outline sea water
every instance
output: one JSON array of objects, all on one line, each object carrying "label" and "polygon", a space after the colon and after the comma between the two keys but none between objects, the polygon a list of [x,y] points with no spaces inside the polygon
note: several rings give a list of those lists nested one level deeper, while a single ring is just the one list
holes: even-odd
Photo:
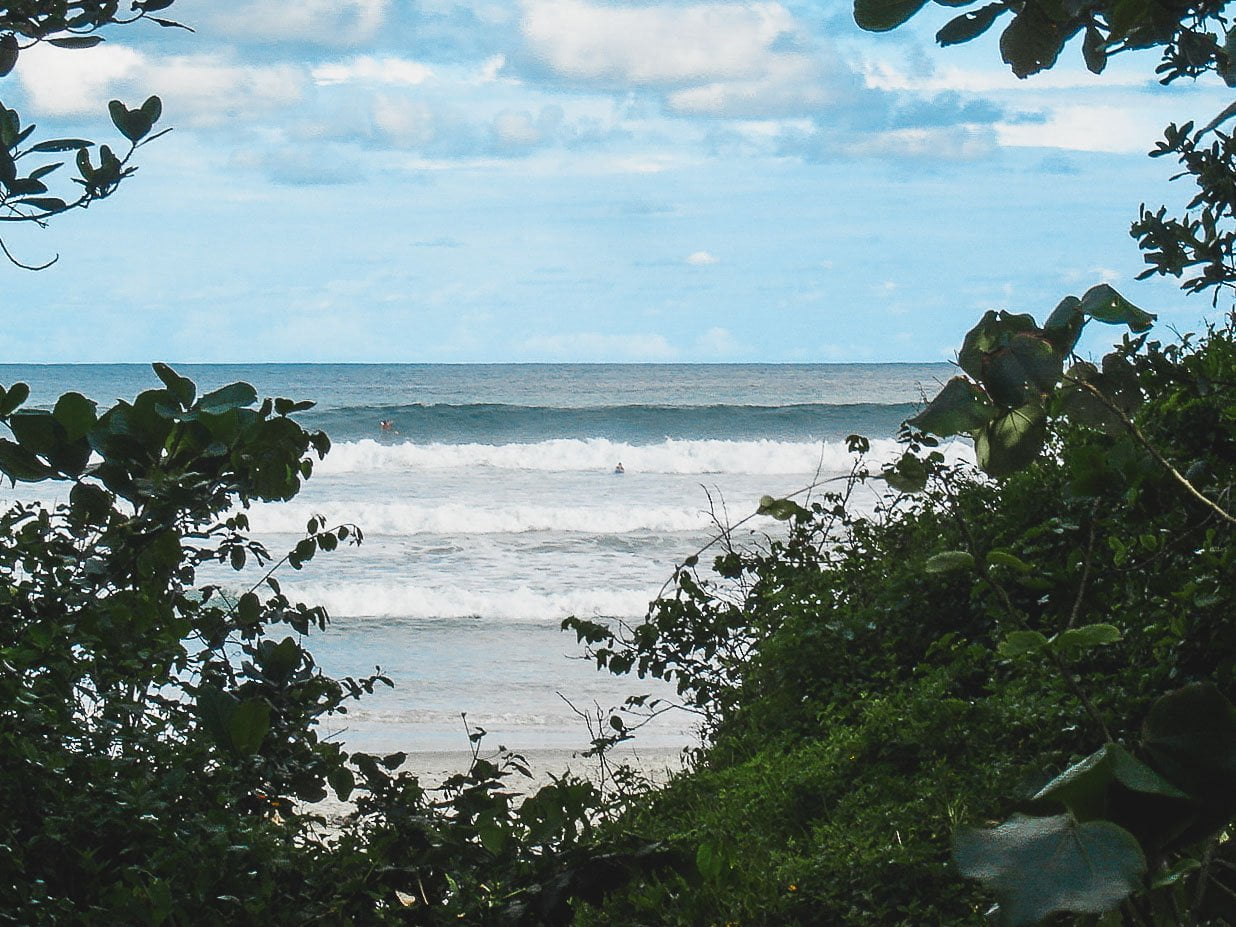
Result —
[{"label": "sea water", "polygon": [[[298,418],[308,428],[326,430],[334,447],[298,497],[287,504],[255,504],[249,513],[255,537],[279,554],[293,547],[311,517],[360,526],[365,541],[277,574],[289,596],[328,608],[333,623],[307,642],[322,666],[331,674],[361,676],[379,669],[396,683],[353,707],[334,733],[356,748],[445,752],[468,746],[461,715],[513,749],[578,749],[587,746],[588,734],[577,713],[615,705],[631,694],[673,695],[650,681],[599,674],[559,624],[567,616],[638,622],[678,563],[713,540],[719,524],[732,524],[754,512],[762,495],[780,496],[848,471],[852,461],[844,439],[855,432],[873,439],[873,456],[891,456],[896,428],[951,374],[948,365],[186,365],[177,369],[205,391],[239,379],[255,384],[261,394],[317,402]],[[59,393],[72,388],[106,405],[160,385],[148,366],[0,366],[0,383],[29,382],[32,405],[49,408]],[[671,714],[641,734],[644,744],[675,747],[690,739],[690,716]],[[0,502],[16,497],[64,500],[65,486],[46,483],[0,489]],[[743,538],[776,533],[783,526],[762,516],[744,524]],[[211,580],[243,584],[224,570]]]}]

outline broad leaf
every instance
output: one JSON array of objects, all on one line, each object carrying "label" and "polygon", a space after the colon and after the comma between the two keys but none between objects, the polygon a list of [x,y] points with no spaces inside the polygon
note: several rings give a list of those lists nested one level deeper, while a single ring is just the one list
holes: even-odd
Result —
[{"label": "broad leaf", "polygon": [[62,427],[70,441],[76,441],[86,436],[97,420],[96,403],[77,392],[67,392],[59,397],[52,414]]},{"label": "broad leaf", "polygon": [[999,16],[1010,8],[1004,2],[996,2],[959,16],[949,22],[936,33],[936,40],[942,46],[948,46],[972,40],[987,31]]},{"label": "broad leaf", "polygon": [[1197,683],[1160,697],[1153,705],[1143,726],[1143,739],[1147,760],[1163,776],[1191,794],[1209,810],[1213,811],[1215,823],[1220,823],[1236,811],[1236,709],[1212,683]]},{"label": "broad leaf", "polygon": [[1035,402],[998,416],[980,430],[975,437],[976,458],[980,467],[991,476],[1004,477],[1025,468],[1037,458],[1043,447],[1046,436],[1046,416],[1042,407]]},{"label": "broad leaf", "polygon": [[1059,26],[1042,12],[1038,5],[1026,4],[1001,35],[1000,47],[1003,60],[1008,63],[1016,76],[1022,78],[1054,66],[1066,39]]},{"label": "broad leaf", "polygon": [[13,33],[7,33],[0,38],[0,77],[6,76],[11,72],[17,61],[19,53],[18,43]]},{"label": "broad leaf", "polygon": [[905,23],[926,5],[927,0],[854,0],[854,19],[858,26],[866,31],[879,32],[889,31]]},{"label": "broad leaf", "polygon": [[1116,642],[1122,639],[1121,631],[1111,624],[1097,623],[1077,628],[1067,629],[1056,635],[1052,640],[1053,649],[1059,652],[1083,650]]},{"label": "broad leaf", "polygon": [[157,362],[151,365],[155,373],[183,408],[188,409],[193,405],[196,393],[196,387],[193,381],[178,374],[167,364]]},{"label": "broad leaf", "polygon": [[195,407],[198,411],[214,415],[218,415],[235,409],[251,405],[257,401],[256,391],[249,383],[237,382],[223,387],[201,397]]},{"label": "broad leaf", "polygon": [[1145,856],[1133,835],[1108,821],[1079,822],[1070,814],[1048,817],[1031,817],[1018,814],[995,829],[975,829],[959,832],[954,843],[954,859],[963,875],[980,880],[999,899],[999,920],[1006,927],[1034,924],[1055,912],[1099,914],[1117,907],[1137,886],[1146,868]]},{"label": "broad leaf", "polygon": [[982,381],[984,372],[984,360],[986,355],[1007,345],[1013,335],[1025,332],[1035,333],[1039,330],[1030,314],[1013,314],[1003,311],[988,310],[982,318],[966,335],[957,360],[962,369],[975,380]]},{"label": "broad leaf", "polygon": [[1006,407],[1020,406],[1030,401],[1036,393],[1044,393],[1053,389],[1063,372],[1063,358],[1047,339],[1036,333],[1024,332],[1009,336],[1005,345],[985,355],[983,359],[981,380],[988,393],[997,404]]},{"label": "broad leaf", "polygon": [[1023,630],[1011,631],[998,646],[997,651],[1000,656],[1006,659],[1013,659],[1040,654],[1048,649],[1049,641],[1043,634],[1037,631]]},{"label": "broad leaf", "polygon": [[1089,820],[1108,816],[1108,788],[1116,781],[1130,791],[1173,799],[1188,799],[1187,795],[1139,760],[1118,744],[1108,743],[1095,753],[1073,765],[1050,782],[1032,798],[1036,801],[1055,801],[1066,806],[1078,820]]},{"label": "broad leaf", "polygon": [[239,755],[250,755],[257,752],[269,728],[270,706],[262,699],[251,699],[239,704],[230,718],[228,728],[232,745]]},{"label": "broad leaf", "polygon": [[971,433],[989,422],[996,414],[995,408],[982,390],[964,377],[953,377],[924,410],[906,422],[916,428],[943,437]]},{"label": "broad leaf", "polygon": [[1072,351],[1075,346],[1085,322],[1085,316],[1080,309],[1081,301],[1072,295],[1062,300],[1048,318],[1043,327],[1044,335],[1062,355],[1066,355]]},{"label": "broad leaf", "polygon": [[954,550],[939,553],[928,559],[924,567],[926,572],[935,574],[974,569],[975,562],[974,558],[969,552]]},{"label": "broad leaf", "polygon": [[1096,320],[1112,324],[1125,324],[1134,332],[1139,333],[1148,330],[1156,319],[1155,315],[1148,313],[1133,305],[1107,284],[1100,284],[1087,291],[1081,299],[1079,307],[1082,312]]}]

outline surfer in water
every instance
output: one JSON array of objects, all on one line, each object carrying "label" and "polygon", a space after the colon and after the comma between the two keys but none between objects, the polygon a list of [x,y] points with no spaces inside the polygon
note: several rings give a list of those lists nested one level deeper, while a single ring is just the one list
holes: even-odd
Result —
[{"label": "surfer in water", "polygon": [[380,430],[385,433],[394,432],[394,426],[392,421],[388,419],[384,419],[379,422]]},{"label": "surfer in water", "polygon": [[622,463],[619,461],[614,469],[614,474],[624,474],[625,470]]}]

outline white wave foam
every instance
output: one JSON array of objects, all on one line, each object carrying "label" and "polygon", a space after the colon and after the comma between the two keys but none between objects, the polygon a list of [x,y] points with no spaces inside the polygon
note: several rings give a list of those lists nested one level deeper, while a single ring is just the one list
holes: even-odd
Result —
[{"label": "white wave foam", "polygon": [[546,531],[609,535],[647,531],[663,533],[707,530],[711,524],[709,516],[697,506],[612,506],[500,505],[483,507],[456,503],[429,504],[376,502],[331,502],[319,504],[283,503],[269,504],[255,503],[248,514],[254,533],[281,534],[301,534],[311,516],[322,515],[326,524],[355,524],[369,535],[400,535],[435,534],[448,535],[516,533]]},{"label": "white wave foam", "polygon": [[[659,444],[635,445],[598,438],[588,439],[560,439],[531,443],[495,445],[479,444],[381,444],[370,439],[336,444],[318,468],[321,473],[334,474],[366,471],[488,468],[562,472],[608,472],[620,459],[628,473],[707,474],[712,473],[773,474],[811,474],[819,468],[827,472],[847,471],[853,459],[843,442],[740,441],[667,439]],[[873,456],[890,457],[897,447],[893,440],[872,441]]]},{"label": "white wave foam", "polygon": [[463,586],[431,587],[389,583],[341,584],[285,584],[285,592],[292,598],[323,606],[335,618],[387,618],[442,619],[479,617],[499,620],[556,622],[570,615],[589,617],[637,618],[643,616],[656,589],[575,589],[559,593],[538,591],[525,586],[512,589],[475,590]]}]

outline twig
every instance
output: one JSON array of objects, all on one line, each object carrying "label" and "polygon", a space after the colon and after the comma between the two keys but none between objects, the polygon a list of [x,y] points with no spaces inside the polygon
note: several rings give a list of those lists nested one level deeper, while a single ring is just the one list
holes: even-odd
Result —
[{"label": "twig", "polygon": [[1203,494],[1160,453],[1148,440],[1129,416],[1105,394],[1091,383],[1065,376],[1064,381],[1084,389],[1096,398],[1120,419],[1125,427],[1142,446],[1192,498],[1206,507],[1229,524],[1236,524],[1236,518]]}]

